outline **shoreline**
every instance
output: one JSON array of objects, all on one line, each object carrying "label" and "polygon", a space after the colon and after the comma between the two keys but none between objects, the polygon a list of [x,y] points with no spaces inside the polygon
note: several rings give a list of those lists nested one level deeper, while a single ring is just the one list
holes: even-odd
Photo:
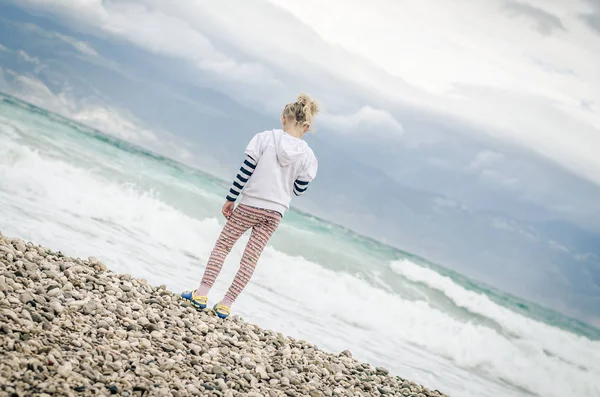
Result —
[{"label": "shoreline", "polygon": [[114,273],[92,256],[86,260],[67,257],[44,247],[5,237],[0,232],[0,355],[0,393],[12,396],[90,395],[151,396],[280,396],[369,396],[448,397],[442,393],[389,374],[388,370],[357,361],[349,351],[333,354],[321,351],[309,342],[298,340],[245,322],[237,316],[224,320],[218,319],[210,310],[200,311],[163,286],[157,287],[127,274]]}]

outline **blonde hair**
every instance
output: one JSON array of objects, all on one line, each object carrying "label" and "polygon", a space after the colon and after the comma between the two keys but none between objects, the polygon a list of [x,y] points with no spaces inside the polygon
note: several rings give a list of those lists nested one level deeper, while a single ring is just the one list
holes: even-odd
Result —
[{"label": "blonde hair", "polygon": [[293,103],[288,103],[281,114],[289,120],[295,120],[297,124],[302,126],[311,125],[314,117],[320,110],[319,103],[305,93],[301,93]]}]

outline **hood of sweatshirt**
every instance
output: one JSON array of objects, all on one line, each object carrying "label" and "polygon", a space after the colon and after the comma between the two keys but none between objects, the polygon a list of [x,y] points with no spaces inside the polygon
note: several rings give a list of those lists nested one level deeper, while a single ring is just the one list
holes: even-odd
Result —
[{"label": "hood of sweatshirt", "polygon": [[292,136],[286,133],[282,130],[272,130],[276,150],[277,158],[281,166],[286,166],[295,162],[303,158],[310,149],[307,143],[303,140]]}]

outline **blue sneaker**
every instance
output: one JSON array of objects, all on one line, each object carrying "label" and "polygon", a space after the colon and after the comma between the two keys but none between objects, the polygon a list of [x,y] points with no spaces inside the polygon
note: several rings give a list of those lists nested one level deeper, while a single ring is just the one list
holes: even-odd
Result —
[{"label": "blue sneaker", "polygon": [[181,298],[190,302],[196,307],[201,309],[205,309],[207,308],[208,298],[207,296],[198,296],[194,295],[194,291],[185,291],[181,293]]},{"label": "blue sneaker", "polygon": [[218,317],[222,319],[226,319],[230,314],[230,308],[226,306],[219,303],[220,304],[216,304],[213,308],[213,310],[217,315]]}]

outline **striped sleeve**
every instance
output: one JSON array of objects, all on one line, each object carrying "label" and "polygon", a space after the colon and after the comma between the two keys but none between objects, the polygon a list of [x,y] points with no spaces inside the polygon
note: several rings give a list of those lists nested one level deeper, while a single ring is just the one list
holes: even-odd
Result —
[{"label": "striped sleeve", "polygon": [[307,190],[309,182],[307,181],[303,181],[299,179],[297,179],[294,183],[294,194],[297,196],[301,196]]},{"label": "striped sleeve", "polygon": [[294,183],[294,193],[296,196],[300,196],[304,194],[308,188],[309,183],[315,179],[317,172],[318,166],[318,162],[311,150],[312,155],[309,159],[304,166],[303,170],[299,174],[296,179]]},{"label": "striped sleeve", "polygon": [[227,200],[232,202],[236,201],[247,182],[252,175],[256,167],[256,161],[251,157],[247,155],[231,186],[226,198]]}]

